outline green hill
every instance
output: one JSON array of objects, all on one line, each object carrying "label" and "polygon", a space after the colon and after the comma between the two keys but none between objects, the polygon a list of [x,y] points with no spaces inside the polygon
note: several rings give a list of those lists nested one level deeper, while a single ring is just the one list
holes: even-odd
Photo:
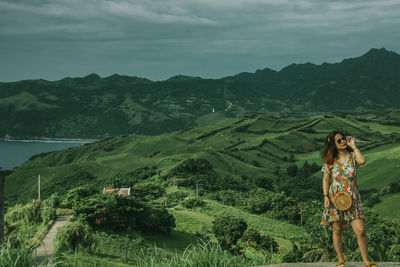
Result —
[{"label": "green hill", "polygon": [[[123,134],[134,134],[156,135],[192,127],[204,126],[226,118],[230,118],[246,114],[254,114],[274,115],[280,117],[302,117],[337,110],[362,110],[399,108],[400,99],[399,86],[400,56],[394,52],[383,49],[372,49],[362,56],[344,60],[340,63],[316,65],[310,63],[290,65],[278,71],[268,69],[258,70],[254,73],[243,73],[219,79],[207,79],[178,75],[164,81],[155,82],[142,78],[117,75],[102,78],[95,74],[80,78],[72,78],[68,77],[58,81],[28,80],[0,84],[0,136],[19,138],[49,137],[100,138]],[[380,114],[390,120],[390,110]]]},{"label": "green hill", "polygon": [[[400,147],[399,126],[381,124],[377,118],[382,117],[379,112],[359,113],[345,116],[338,114],[319,115],[305,118],[283,119],[258,115],[252,115],[230,118],[199,128],[190,128],[157,136],[129,135],[120,135],[76,148],[36,155],[15,170],[6,180],[6,201],[8,206],[18,203],[29,203],[37,194],[37,175],[41,174],[41,194],[44,199],[56,192],[62,196],[70,189],[87,184],[93,184],[100,193],[104,187],[117,186],[132,186],[133,194],[140,194],[145,187],[152,184],[165,189],[164,196],[154,201],[166,204],[168,212],[173,215],[176,226],[169,235],[152,232],[141,233],[133,229],[122,233],[95,231],[94,238],[100,244],[95,251],[76,255],[66,254],[71,259],[75,257],[86,264],[97,262],[117,263],[128,257],[132,263],[143,258],[160,261],[187,250],[187,246],[205,237],[215,241],[215,237],[212,233],[212,223],[218,214],[224,212],[246,221],[248,226],[273,237],[279,245],[279,260],[290,255],[294,244],[303,244],[301,248],[305,255],[322,255],[322,250],[311,251],[316,247],[304,247],[304,243],[311,237],[313,246],[322,246],[319,240],[328,240],[326,233],[322,236],[310,236],[309,229],[318,228],[322,206],[321,197],[322,174],[320,170],[321,160],[320,153],[325,137],[331,130],[338,129],[366,142],[357,144],[367,160],[366,164],[360,167],[358,181],[365,206],[376,208],[381,216],[399,218],[400,214],[395,206],[400,193],[390,191],[394,182],[398,184],[399,168],[397,163]],[[274,212],[258,210],[256,195],[265,192],[295,205],[284,206]],[[195,198],[197,188],[202,204],[194,207],[184,207],[182,197]],[[167,202],[174,201],[174,192],[182,199],[174,204]],[[397,112],[386,113],[386,119],[391,120]],[[279,218],[275,212],[285,214]],[[347,244],[357,244],[355,239]]]},{"label": "green hill", "polygon": [[[193,188],[195,180],[184,179],[196,173],[177,174],[176,167],[189,159],[203,159],[212,164],[212,172],[207,173],[216,183],[233,180],[248,183],[250,187],[256,188],[255,181],[265,177],[275,181],[281,180],[289,182],[286,169],[295,163],[299,168],[306,162],[321,165],[320,153],[325,137],[330,130],[339,129],[367,142],[357,144],[367,158],[367,164],[359,169],[359,185],[365,190],[374,188],[378,190],[398,181],[399,169],[396,162],[400,147],[397,126],[390,128],[376,122],[359,121],[357,116],[317,116],[309,118],[289,119],[282,119],[254,115],[228,119],[200,128],[191,128],[158,136],[124,135],[117,136],[79,147],[51,153],[45,153],[34,156],[29,161],[18,167],[6,182],[6,197],[10,203],[25,202],[36,197],[37,191],[36,184],[39,173],[42,177],[41,188],[43,196],[50,196],[54,191],[65,192],[69,189],[85,183],[96,183],[100,189],[110,186],[114,177],[131,177],[150,169],[144,179],[162,181],[166,184],[176,184],[175,180]],[[310,182],[319,187],[321,173],[317,172]],[[199,181],[205,193],[212,186],[206,181]],[[389,133],[389,129],[396,130]]]}]

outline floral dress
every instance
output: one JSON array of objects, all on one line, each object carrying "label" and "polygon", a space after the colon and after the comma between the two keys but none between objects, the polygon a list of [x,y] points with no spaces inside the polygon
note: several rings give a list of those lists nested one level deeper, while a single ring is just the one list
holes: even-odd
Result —
[{"label": "floral dress", "polygon": [[[330,201],[330,206],[327,210],[324,206],[324,210],[320,224],[331,230],[332,228],[332,222],[343,221],[343,226],[348,227],[351,221],[357,218],[364,219],[364,211],[360,195],[358,190],[358,186],[353,187],[352,182],[355,177],[357,164],[354,158],[353,152],[350,152],[346,162],[338,161],[335,157],[333,164],[328,164],[324,163],[321,170],[322,171],[330,175],[330,183],[328,196]],[[339,191],[346,191],[352,196],[352,206],[347,211],[341,211],[335,208],[333,203],[334,197]]]}]

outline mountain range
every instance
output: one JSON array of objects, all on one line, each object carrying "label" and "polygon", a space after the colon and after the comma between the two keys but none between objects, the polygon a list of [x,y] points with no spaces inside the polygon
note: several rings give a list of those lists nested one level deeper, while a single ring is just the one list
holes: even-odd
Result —
[{"label": "mountain range", "polygon": [[351,110],[358,111],[376,109],[395,109],[400,107],[400,55],[384,48],[378,49],[373,48],[360,57],[345,59],[339,63],[325,63],[318,65],[310,63],[300,64],[292,64],[278,71],[267,68],[251,73],[246,72],[219,79],[205,79],[179,75],[163,81],[152,81],[144,78],[116,75],[103,78],[94,73],[82,78],[65,78],[57,81],[35,80],[26,80],[15,82],[0,83],[0,136],[8,138],[100,138],[128,133],[155,135],[178,130],[207,125],[226,118],[246,114],[261,114],[279,117],[307,116],[338,110]]}]

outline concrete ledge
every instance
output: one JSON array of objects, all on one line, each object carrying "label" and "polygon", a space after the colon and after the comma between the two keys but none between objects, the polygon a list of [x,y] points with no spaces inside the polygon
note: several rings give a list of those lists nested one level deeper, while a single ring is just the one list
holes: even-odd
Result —
[{"label": "concrete ledge", "polygon": [[[275,264],[271,265],[255,266],[258,267],[308,267],[334,267],[336,266],[336,262],[317,262],[313,263],[293,263]],[[400,262],[375,262],[377,263],[379,267],[400,267]],[[346,262],[346,267],[364,267],[363,262]]]}]

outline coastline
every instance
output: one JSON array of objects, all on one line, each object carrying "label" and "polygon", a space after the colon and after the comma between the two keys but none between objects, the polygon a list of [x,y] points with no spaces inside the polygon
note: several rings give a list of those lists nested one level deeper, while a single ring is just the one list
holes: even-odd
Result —
[{"label": "coastline", "polygon": [[6,138],[0,138],[0,168],[5,169],[11,170],[21,165],[25,162],[29,160],[32,156],[44,153],[63,150],[68,149],[72,147],[77,147],[92,143],[98,140],[93,139],[62,138],[22,139]]},{"label": "coastline", "polygon": [[0,138],[0,141],[13,142],[25,142],[29,143],[33,142],[44,143],[90,143],[95,142],[100,140],[102,139],[88,139],[68,138],[47,138],[27,139],[21,139],[7,138],[2,137],[4,138]]}]

